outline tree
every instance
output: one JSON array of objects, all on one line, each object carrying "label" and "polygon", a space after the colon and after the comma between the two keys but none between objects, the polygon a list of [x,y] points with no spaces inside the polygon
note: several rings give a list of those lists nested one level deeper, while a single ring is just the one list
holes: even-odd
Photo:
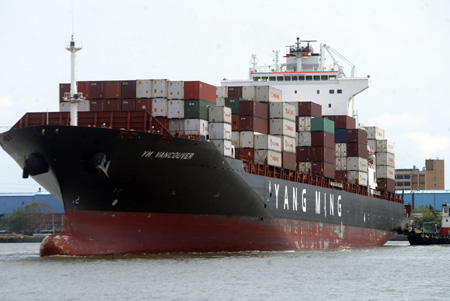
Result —
[{"label": "tree", "polygon": [[10,216],[7,220],[8,226],[8,231],[19,233],[31,234],[40,232],[44,224],[44,220],[46,215],[50,213],[50,206],[46,203],[39,203],[35,201],[25,206],[25,208],[21,207],[17,208]]},{"label": "tree", "polygon": [[[419,208],[414,210],[416,213],[421,211],[422,213],[422,217],[418,217],[414,218],[414,226],[417,228],[422,228],[424,223],[427,222],[431,222],[440,224],[441,220],[441,218],[438,213],[438,212],[429,208],[422,204]],[[430,206],[432,209],[431,205]]]},{"label": "tree", "polygon": [[8,231],[13,232],[20,233],[24,231],[28,228],[27,227],[28,222],[24,208],[20,207],[19,207],[11,214],[7,220],[8,225],[7,227]]}]

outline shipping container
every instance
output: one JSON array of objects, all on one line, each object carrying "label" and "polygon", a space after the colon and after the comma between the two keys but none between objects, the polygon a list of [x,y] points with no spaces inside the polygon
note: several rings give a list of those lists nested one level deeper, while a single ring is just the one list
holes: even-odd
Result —
[{"label": "shipping container", "polygon": [[239,148],[254,148],[254,145],[255,135],[261,134],[260,133],[252,131],[241,131],[240,134],[240,143]]},{"label": "shipping container", "polygon": [[308,162],[313,161],[312,152],[312,147],[297,147],[296,150],[296,161],[299,162]]},{"label": "shipping container", "polygon": [[378,179],[377,180],[377,190],[386,191],[393,193],[395,192],[395,180],[391,179],[384,178],[380,178]]},{"label": "shipping container", "polygon": [[91,94],[90,99],[95,100],[100,99],[104,99],[105,97],[105,82],[103,81],[91,81],[90,84],[90,92]]},{"label": "shipping container", "polygon": [[367,144],[357,143],[352,142],[354,143],[347,143],[347,156],[352,157],[361,157],[367,159],[368,157],[368,155]]},{"label": "shipping container", "polygon": [[240,116],[239,127],[239,131],[252,131],[259,132],[264,134],[268,134],[268,120],[257,117],[249,116]]},{"label": "shipping container", "polygon": [[208,110],[210,106],[214,105],[210,103],[203,100],[185,100],[184,103],[184,114],[185,118],[190,119],[201,119],[208,120]]},{"label": "shipping container", "polygon": [[218,98],[224,98],[228,97],[228,87],[226,86],[218,86],[220,87],[216,87],[216,101],[217,99]]},{"label": "shipping container", "polygon": [[235,156],[235,149],[230,140],[211,140],[212,143],[214,143],[223,156],[228,157],[234,158]]},{"label": "shipping container", "polygon": [[217,97],[216,100],[216,106],[226,106],[226,102],[225,97]]},{"label": "shipping container", "polygon": [[311,130],[311,122],[312,118],[311,117],[303,116],[299,116],[297,119],[297,131],[300,132],[310,132]]},{"label": "shipping container", "polygon": [[136,109],[136,99],[124,99],[121,101],[122,111],[135,111]]},{"label": "shipping container", "polygon": [[281,102],[282,100],[282,90],[269,86],[260,86],[256,87],[256,101],[261,102]]},{"label": "shipping container", "polygon": [[335,130],[340,129],[355,129],[356,127],[356,119],[352,117],[345,115],[324,115],[323,117],[331,120],[334,121],[335,125]]},{"label": "shipping container", "polygon": [[77,91],[80,95],[82,93],[81,97],[82,96],[86,99],[88,100],[90,97],[90,82],[88,81],[78,81],[77,84]]},{"label": "shipping container", "polygon": [[105,98],[108,99],[121,99],[122,97],[122,82],[120,81],[106,81],[105,84]]},{"label": "shipping container", "polygon": [[331,120],[324,118],[312,118],[311,123],[311,131],[327,132],[333,134],[334,134],[335,131],[334,126],[334,122]]},{"label": "shipping container", "polygon": [[335,158],[335,167],[336,171],[346,171],[347,169],[347,158],[345,157],[339,157]]},{"label": "shipping container", "polygon": [[90,111],[97,112],[105,111],[104,110],[104,100],[90,100]]},{"label": "shipping container", "polygon": [[232,131],[239,131],[240,125],[239,126],[240,122],[240,115],[238,114],[232,114]]},{"label": "shipping container", "polygon": [[[87,101],[82,101],[78,103],[78,111],[81,112],[86,112],[90,111],[90,102],[86,100]],[[61,102],[60,105],[60,112],[70,112],[70,102]]]},{"label": "shipping container", "polygon": [[122,99],[136,99],[136,80],[127,80],[121,82],[121,87]]},{"label": "shipping container", "polygon": [[298,171],[301,173],[306,174],[310,174],[311,172],[311,162],[298,162]]},{"label": "shipping container", "polygon": [[295,146],[311,146],[311,132],[298,132],[297,135],[297,145]]},{"label": "shipping container", "polygon": [[184,81],[168,81],[167,88],[167,92],[168,96],[167,96],[169,100],[180,100],[184,99]]},{"label": "shipping container", "polygon": [[392,141],[382,139],[384,140],[376,140],[376,152],[384,152],[392,154],[395,154],[395,143]]},{"label": "shipping container", "polygon": [[185,99],[203,100],[212,103],[216,104],[216,87],[200,81],[185,81],[184,84],[184,95]]},{"label": "shipping container", "polygon": [[290,170],[295,171],[297,166],[296,161],[296,157],[295,153],[287,152],[282,152],[282,168]]},{"label": "shipping container", "polygon": [[296,134],[295,127],[295,122],[290,120],[284,119],[270,119],[270,126],[269,133],[272,135],[282,135],[295,138]]},{"label": "shipping container", "polygon": [[314,146],[318,146],[332,148],[334,149],[335,142],[334,141],[335,139],[334,134],[332,134],[328,132],[311,132],[311,145]]},{"label": "shipping container", "polygon": [[343,182],[347,182],[347,172],[346,170],[344,171],[341,170],[341,171],[336,170],[335,173],[335,180],[338,181]]},{"label": "shipping container", "polygon": [[170,120],[169,121],[169,130],[173,135],[177,136],[181,136],[185,135],[185,121],[182,119],[172,119]]},{"label": "shipping container", "polygon": [[242,98],[233,98],[227,97],[229,98],[225,98],[225,106],[230,107],[232,110],[232,114],[240,114],[240,100],[241,102]]},{"label": "shipping container", "polygon": [[185,135],[206,136],[208,133],[208,121],[203,119],[184,119],[184,121]]},{"label": "shipping container", "polygon": [[347,142],[355,142],[363,144],[367,144],[368,139],[367,138],[367,133],[365,130],[361,129],[348,129],[347,132]]},{"label": "shipping container", "polygon": [[298,105],[298,116],[304,116],[315,117],[319,118],[322,117],[322,106],[319,104],[312,102],[299,102]]},{"label": "shipping container", "polygon": [[278,167],[282,168],[282,154],[279,152],[277,152],[269,150],[255,150],[254,154],[254,163],[257,164],[266,164],[270,166]]},{"label": "shipping container", "polygon": [[151,106],[152,102],[151,99],[143,98],[141,98],[136,100],[136,111],[147,111],[151,112]]},{"label": "shipping container", "polygon": [[167,98],[168,94],[167,92],[167,88],[168,80],[166,79],[155,79],[154,81],[153,79],[152,90],[152,98]]},{"label": "shipping container", "polygon": [[240,133],[238,132],[232,131],[232,137],[231,141],[233,145],[234,145],[236,149],[239,148],[240,148]]},{"label": "shipping container", "polygon": [[382,152],[383,153],[377,152],[376,155],[376,162],[378,166],[386,166],[395,167],[395,156],[394,154]]},{"label": "shipping container", "polygon": [[231,108],[224,106],[210,106],[209,109],[209,122],[218,123],[227,123],[231,125],[232,121],[232,119]]},{"label": "shipping container", "polygon": [[347,157],[347,166],[348,170],[360,171],[364,171],[367,172],[368,170],[368,160],[364,158],[356,157]]},{"label": "shipping container", "polygon": [[282,152],[295,153],[296,149],[296,139],[291,137],[285,136],[281,136],[282,138]]},{"label": "shipping container", "polygon": [[71,84],[69,83],[60,83],[59,86],[59,102],[63,102],[64,101],[65,93],[70,93]]},{"label": "shipping container", "polygon": [[384,138],[384,130],[374,126],[370,126],[372,127],[365,127],[365,129],[367,133],[368,139],[375,140],[383,140]]},{"label": "shipping container", "polygon": [[256,87],[252,86],[246,86],[242,87],[242,98],[246,100],[255,101],[256,101]]},{"label": "shipping container", "polygon": [[377,165],[377,178],[382,178],[395,180],[395,168],[390,166],[383,166]]},{"label": "shipping container", "polygon": [[239,114],[242,116],[251,116],[258,117],[263,119],[267,119],[268,115],[268,111],[267,104],[253,101],[239,101]]},{"label": "shipping container", "polygon": [[226,140],[230,140],[232,139],[232,135],[231,124],[227,123],[211,123],[210,121],[209,126],[209,131],[210,139]]},{"label": "shipping container", "polygon": [[121,103],[122,101],[119,99],[105,99],[103,102],[103,110],[106,111],[120,111],[122,110]]},{"label": "shipping container", "polygon": [[282,150],[282,141],[281,136],[276,136],[264,134],[259,134],[261,135],[255,135],[254,138],[254,149],[271,150],[281,152]]},{"label": "shipping container", "polygon": [[374,153],[376,153],[377,148],[376,141],[378,140],[368,140],[368,146],[370,147],[372,155]]},{"label": "shipping container", "polygon": [[335,146],[335,156],[338,158],[346,158],[348,156],[347,153],[347,143],[336,143]]},{"label": "shipping container", "polygon": [[346,143],[347,141],[347,130],[345,129],[336,129],[335,132],[335,143]]},{"label": "shipping container", "polygon": [[295,122],[296,121],[295,110],[295,106],[289,103],[281,102],[277,102],[279,103],[270,103],[269,106],[270,110],[269,117],[275,119],[285,119],[290,120]]},{"label": "shipping container", "polygon": [[361,171],[348,171],[347,175],[347,179],[349,183],[353,184],[357,184],[361,186],[368,186],[368,176],[367,172]]},{"label": "shipping container", "polygon": [[228,87],[228,96],[226,97],[235,98],[242,98],[243,96],[243,91],[242,87]]},{"label": "shipping container", "polygon": [[136,83],[136,98],[151,98],[152,92],[152,80],[148,79],[149,80],[137,80]]},{"label": "shipping container", "polygon": [[157,117],[167,117],[168,115],[168,102],[167,98],[152,98],[152,108],[151,113],[152,111],[152,116]]},{"label": "shipping container", "polygon": [[240,148],[236,150],[236,159],[239,159],[245,162],[254,162],[254,149],[252,148]]},{"label": "shipping container", "polygon": [[170,99],[172,100],[168,100],[168,118],[171,119],[183,119],[184,117],[184,109],[185,105],[184,104],[184,100],[178,100]]},{"label": "shipping container", "polygon": [[316,162],[325,162],[333,164],[335,164],[335,155],[334,150],[333,148],[323,147],[312,147],[311,150],[311,161]]},{"label": "shipping container", "polygon": [[335,175],[335,170],[334,163],[320,162],[312,162],[311,169],[311,171],[312,175],[321,176],[327,178],[334,179]]}]

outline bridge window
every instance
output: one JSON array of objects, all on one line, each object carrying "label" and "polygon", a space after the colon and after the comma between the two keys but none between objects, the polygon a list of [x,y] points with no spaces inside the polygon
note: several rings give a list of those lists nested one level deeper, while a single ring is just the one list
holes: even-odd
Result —
[{"label": "bridge window", "polygon": [[262,81],[266,82],[267,80],[268,82],[268,77],[262,77]]},{"label": "bridge window", "polygon": [[329,90],[329,94],[334,94],[334,90],[330,89],[332,90]]},{"label": "bridge window", "polygon": [[319,81],[320,80],[320,76],[318,75],[314,75],[314,77],[313,77],[315,81]]},{"label": "bridge window", "polygon": [[283,81],[283,76],[278,76],[277,79],[277,81]]},{"label": "bridge window", "polygon": [[255,77],[253,78],[255,82],[256,82],[260,80],[260,77]]},{"label": "bridge window", "polygon": [[285,76],[285,81],[291,81],[291,76]]},{"label": "bridge window", "polygon": [[297,81],[298,79],[298,77],[296,76],[292,76],[292,81]]},{"label": "bridge window", "polygon": [[342,90],[340,89],[338,89],[337,92],[337,94],[342,94]]},{"label": "bridge window", "polygon": [[269,81],[276,81],[276,77],[272,76],[270,78],[269,76]]},{"label": "bridge window", "polygon": [[328,75],[322,75],[321,78],[321,80],[328,80]]},{"label": "bridge window", "polygon": [[306,76],[306,80],[308,81],[312,81],[312,76]]},{"label": "bridge window", "polygon": [[305,76],[299,76],[299,80],[301,81],[305,80]]},{"label": "bridge window", "polygon": [[317,90],[317,94],[320,94],[320,90]]},{"label": "bridge window", "polygon": [[329,78],[329,80],[336,80],[336,76],[334,75],[330,75]]}]

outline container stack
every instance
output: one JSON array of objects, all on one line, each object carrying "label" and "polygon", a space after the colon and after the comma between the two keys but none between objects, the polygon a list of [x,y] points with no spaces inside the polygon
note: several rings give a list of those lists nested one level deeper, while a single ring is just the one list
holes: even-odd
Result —
[{"label": "container stack", "polygon": [[310,157],[312,158],[311,171],[313,175],[334,179],[335,177],[335,136],[334,121],[324,118],[313,118],[311,121],[311,138]]},{"label": "container stack", "polygon": [[224,106],[210,106],[209,109],[209,133],[211,141],[214,143],[224,156],[235,158],[235,148],[232,144],[231,140],[232,136],[231,121],[231,108]]},{"label": "container stack", "polygon": [[347,181],[352,184],[356,184],[367,187],[368,185],[368,159],[367,132],[363,129],[347,129],[347,171],[348,169],[347,177]]}]

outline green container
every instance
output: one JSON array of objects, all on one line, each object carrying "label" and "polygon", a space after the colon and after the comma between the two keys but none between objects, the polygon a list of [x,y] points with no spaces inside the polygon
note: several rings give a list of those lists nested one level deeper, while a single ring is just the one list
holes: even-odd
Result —
[{"label": "green container", "polygon": [[215,106],[214,104],[201,100],[185,100],[184,103],[184,113],[185,119],[201,119],[208,120],[208,108],[211,106]]},{"label": "green container", "polygon": [[230,107],[232,111],[232,114],[239,114],[240,112],[240,101],[244,99],[237,97],[233,97],[231,98],[225,98],[225,106]]},{"label": "green container", "polygon": [[333,134],[335,133],[334,121],[331,120],[326,118],[312,118],[311,123],[311,130],[314,131],[320,131],[327,132]]}]

